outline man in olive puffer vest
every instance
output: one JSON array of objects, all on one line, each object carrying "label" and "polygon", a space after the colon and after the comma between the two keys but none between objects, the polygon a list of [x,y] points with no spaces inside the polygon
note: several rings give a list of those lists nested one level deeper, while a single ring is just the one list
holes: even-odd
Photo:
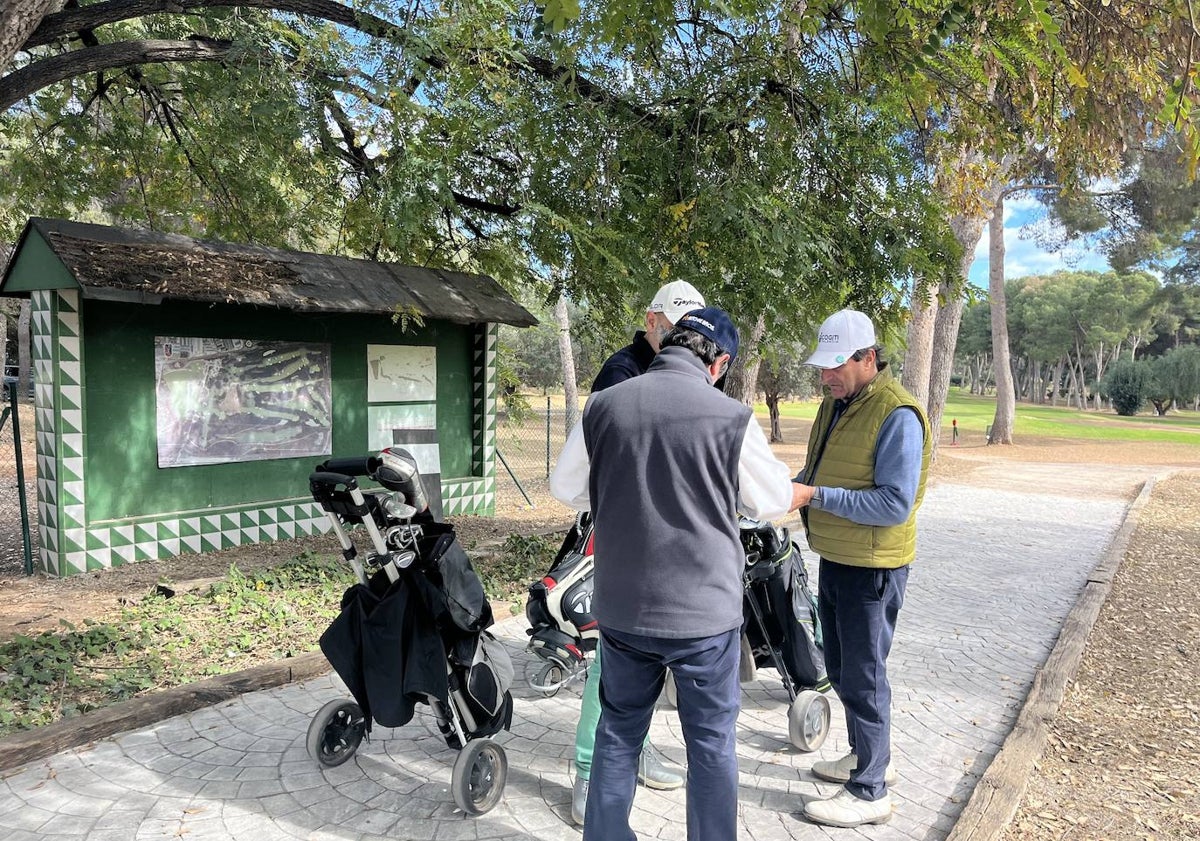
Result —
[{"label": "man in olive puffer vest", "polygon": [[923,499],[931,450],[931,432],[923,409],[886,369],[871,320],[863,313],[847,309],[830,316],[820,327],[817,349],[805,363],[819,368],[827,394],[818,411],[808,443],[806,464],[798,478],[807,506],[802,509],[809,545],[820,557],[818,603],[827,673],[845,709],[850,753],[835,761],[817,761],[811,769],[818,778],[845,784],[832,798],[807,802],[804,815],[817,823],[845,827],[888,821],[893,809],[887,786],[897,778],[890,757],[891,689],[885,668],[916,547],[916,512]]}]

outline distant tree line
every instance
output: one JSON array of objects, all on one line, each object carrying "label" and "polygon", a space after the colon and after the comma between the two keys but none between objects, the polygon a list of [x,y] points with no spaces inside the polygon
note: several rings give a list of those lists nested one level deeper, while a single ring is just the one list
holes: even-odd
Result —
[{"label": "distant tree line", "polygon": [[[1200,403],[1200,286],[1187,283],[1163,283],[1147,272],[1060,272],[1049,275],[1014,279],[1005,284],[1006,311],[1010,337],[1012,370],[1018,399],[1032,403],[1067,404],[1083,409],[1112,408],[1120,414],[1132,415],[1148,402],[1162,415],[1172,406],[1196,409]],[[991,305],[985,300],[968,304],[961,322],[956,357],[956,372],[971,393],[985,393],[992,385]]]}]

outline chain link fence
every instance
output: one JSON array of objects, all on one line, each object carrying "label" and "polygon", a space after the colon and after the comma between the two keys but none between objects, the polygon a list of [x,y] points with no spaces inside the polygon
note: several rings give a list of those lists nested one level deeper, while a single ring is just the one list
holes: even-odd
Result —
[{"label": "chain link fence", "polygon": [[518,412],[509,412],[501,405],[497,421],[496,511],[498,515],[506,515],[518,510],[532,508],[560,508],[564,513],[568,511],[549,494],[548,479],[568,434],[566,412],[559,397],[555,407],[552,397],[528,399],[529,406]]},{"label": "chain link fence", "polygon": [[17,401],[17,383],[5,380],[0,391],[0,497],[0,575],[32,574],[33,570],[33,542],[36,538],[36,451],[34,433],[34,416],[32,404]]}]

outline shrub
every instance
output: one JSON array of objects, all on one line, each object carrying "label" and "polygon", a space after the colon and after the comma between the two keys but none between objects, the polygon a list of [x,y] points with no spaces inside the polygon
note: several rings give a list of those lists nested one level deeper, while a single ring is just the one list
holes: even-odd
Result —
[{"label": "shrub", "polygon": [[1148,397],[1151,383],[1151,371],[1144,361],[1134,361],[1125,359],[1115,362],[1105,374],[1100,384],[1101,395],[1111,401],[1114,409],[1120,416],[1135,416]]}]

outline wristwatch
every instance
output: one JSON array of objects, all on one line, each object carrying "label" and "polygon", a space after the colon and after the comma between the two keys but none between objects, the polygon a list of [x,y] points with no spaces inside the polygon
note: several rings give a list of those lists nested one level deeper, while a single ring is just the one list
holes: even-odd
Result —
[{"label": "wristwatch", "polygon": [[820,487],[815,487],[810,501],[809,506],[818,510],[822,508],[823,499]]}]

